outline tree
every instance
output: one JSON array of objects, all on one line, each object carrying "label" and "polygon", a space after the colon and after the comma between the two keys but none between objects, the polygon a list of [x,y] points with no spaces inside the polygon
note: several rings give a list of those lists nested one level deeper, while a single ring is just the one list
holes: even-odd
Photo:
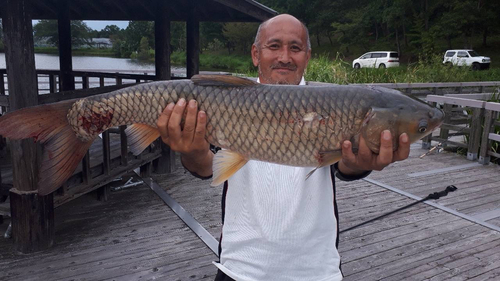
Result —
[{"label": "tree", "polygon": [[115,25],[105,25],[107,26],[100,31],[99,32],[99,37],[106,38],[111,38],[111,36],[116,35],[117,35],[122,32],[122,29]]},{"label": "tree", "polygon": [[223,27],[223,35],[226,40],[229,53],[236,48],[246,54],[248,54],[254,41],[256,32],[259,24],[251,23],[225,23]]},{"label": "tree", "polygon": [[[59,45],[58,28],[58,24],[57,20],[40,20],[33,28],[35,40],[44,40],[46,39],[48,43],[58,46]],[[73,46],[80,46],[91,42],[91,29],[82,21],[71,21],[71,41]]]},{"label": "tree", "polygon": [[147,38],[148,42],[151,42],[151,45],[154,46],[154,27],[153,22],[141,21],[130,21],[128,26],[125,30],[124,39],[126,47],[129,51],[133,52],[139,50],[140,43],[142,38],[145,37]]}]

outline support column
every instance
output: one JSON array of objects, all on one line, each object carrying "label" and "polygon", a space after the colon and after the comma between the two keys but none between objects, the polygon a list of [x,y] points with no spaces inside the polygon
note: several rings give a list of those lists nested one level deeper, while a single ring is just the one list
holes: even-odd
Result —
[{"label": "support column", "polygon": [[71,38],[71,24],[69,15],[68,0],[58,0],[59,7],[58,12],[58,28],[59,46],[60,74],[59,78],[60,80],[60,91],[65,91],[74,90],[75,88],[74,78],[72,72],[72,61]]},{"label": "support column", "polygon": [[[155,62],[156,76],[157,80],[171,80],[170,50],[170,14],[166,1],[160,0],[157,3],[155,26]],[[154,172],[159,174],[170,173],[175,161],[175,152],[170,149],[165,143],[160,142],[162,156],[154,161]]]},{"label": "support column", "polygon": [[[39,196],[37,191],[38,173],[38,168],[42,158],[40,146],[28,139],[19,141],[11,141],[11,148],[13,167],[13,179],[14,187],[10,193],[11,199],[12,231],[14,239],[15,248],[23,253],[27,253],[45,249],[53,244],[54,232],[53,195]],[[3,21],[6,55],[6,65],[8,78],[10,110],[14,110],[29,106],[37,105],[38,101],[37,86],[37,79],[35,67],[34,50],[31,12],[32,0],[5,0],[4,5],[4,16]]]},{"label": "support column", "polygon": [[188,19],[186,24],[187,38],[186,37],[187,43],[186,47],[187,51],[186,53],[187,55],[186,63],[187,73],[187,78],[190,78],[194,75],[199,73],[199,21],[196,2],[192,0],[190,0],[189,3]]}]

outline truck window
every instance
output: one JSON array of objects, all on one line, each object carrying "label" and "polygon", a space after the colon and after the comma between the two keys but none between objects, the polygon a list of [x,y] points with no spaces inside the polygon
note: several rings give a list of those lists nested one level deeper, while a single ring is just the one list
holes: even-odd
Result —
[{"label": "truck window", "polygon": [[444,55],[447,57],[453,57],[456,52],[448,52]]},{"label": "truck window", "polygon": [[467,53],[464,51],[459,51],[457,55],[457,57],[469,57]]}]

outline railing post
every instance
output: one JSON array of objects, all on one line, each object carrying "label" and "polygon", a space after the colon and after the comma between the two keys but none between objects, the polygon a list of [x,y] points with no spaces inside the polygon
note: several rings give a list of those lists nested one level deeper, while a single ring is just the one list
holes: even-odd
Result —
[{"label": "railing post", "polygon": [[[445,117],[442,123],[449,124],[451,119],[452,106],[453,105],[444,103],[443,110],[445,114]],[[446,129],[440,128],[440,138],[446,140],[448,139],[449,131],[449,129]],[[446,143],[444,143],[443,146],[444,148],[446,145]]]},{"label": "railing post", "polygon": [[105,85],[105,80],[103,76],[99,77],[99,79],[100,87],[104,87]]},{"label": "railing post", "polygon": [[478,162],[484,165],[488,165],[490,161],[490,157],[488,153],[490,149],[490,146],[491,142],[489,139],[489,134],[491,133],[493,124],[495,119],[495,115],[493,110],[486,110],[485,115],[485,120],[483,132],[481,142]]},{"label": "railing post", "polygon": [[54,93],[57,92],[57,84],[55,74],[49,74],[49,89],[50,93]]},{"label": "railing post", "polygon": [[478,155],[480,142],[481,132],[482,118],[484,114],[484,108],[474,108],[473,111],[472,119],[470,127],[471,128],[469,136],[469,139],[467,155],[467,159],[473,161],[478,159]]},{"label": "railing post", "polygon": [[[432,133],[422,139],[422,149],[430,149],[432,144]],[[432,107],[436,107],[437,103],[435,102],[429,102],[430,106]]]},{"label": "railing post", "polygon": [[121,155],[121,165],[123,166],[127,166],[128,162],[128,153],[127,140],[127,136],[125,132],[125,130],[127,126],[125,125],[123,125],[119,127],[120,131],[120,135]]},{"label": "railing post", "polygon": [[86,75],[82,75],[82,89],[88,89],[89,87],[89,77]]}]

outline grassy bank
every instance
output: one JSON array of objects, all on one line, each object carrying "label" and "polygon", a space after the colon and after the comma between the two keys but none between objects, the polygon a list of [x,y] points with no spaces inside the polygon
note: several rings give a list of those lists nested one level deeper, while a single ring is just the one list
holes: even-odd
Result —
[{"label": "grassy bank", "polygon": [[466,67],[446,67],[442,65],[440,57],[435,57],[427,62],[422,61],[395,68],[381,69],[373,69],[369,68],[357,69],[353,69],[350,62],[347,62],[340,59],[331,59],[326,56],[320,56],[310,60],[305,76],[305,80],[340,84],[363,83],[412,83],[451,82],[490,81],[500,81],[500,68],[495,68],[482,71],[473,71]]},{"label": "grassy bank", "polygon": [[[235,55],[231,55],[215,53],[205,53],[200,54],[200,69],[214,69],[227,71],[232,72],[243,73],[250,72],[254,68],[251,60],[250,56]],[[186,52],[173,52],[171,55],[171,63],[174,65],[186,65]]]},{"label": "grassy bank", "polygon": [[[105,49],[87,48],[84,48],[80,49],[73,49],[72,51],[72,55],[77,56],[96,56],[111,57],[115,57],[115,55],[112,49]],[[58,49],[55,47],[35,47],[35,53],[40,53],[58,55],[59,53]]]}]

